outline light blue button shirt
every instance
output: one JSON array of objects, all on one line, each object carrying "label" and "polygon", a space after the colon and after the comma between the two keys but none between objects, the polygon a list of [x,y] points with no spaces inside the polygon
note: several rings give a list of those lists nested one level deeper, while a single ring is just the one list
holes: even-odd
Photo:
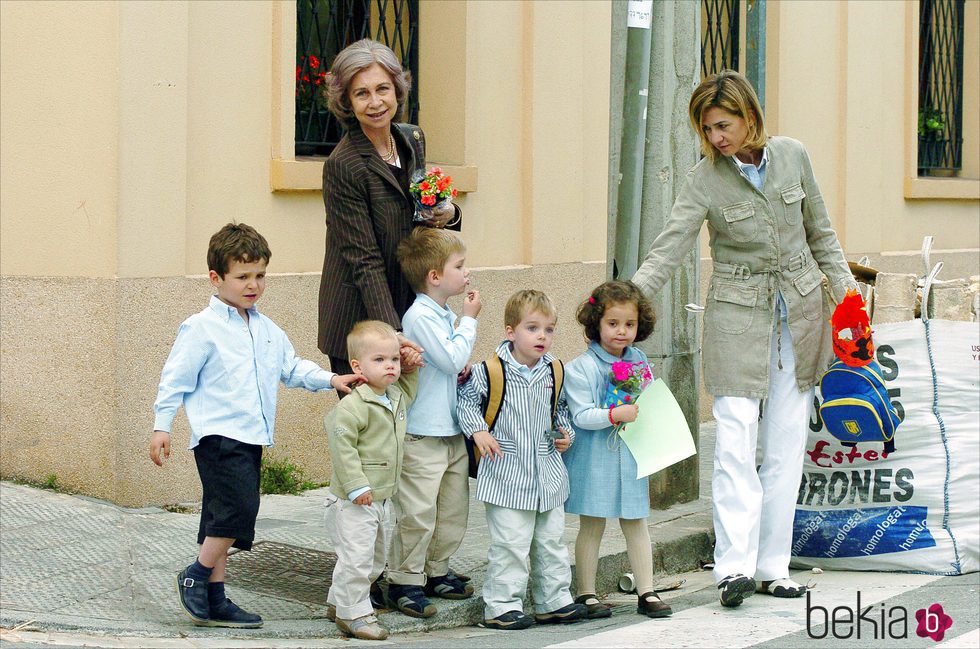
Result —
[{"label": "light blue button shirt", "polygon": [[[742,176],[752,184],[754,188],[761,192],[764,183],[767,165],[769,160],[768,147],[764,147],[762,158],[758,166],[751,163],[743,163],[735,155],[731,156],[731,159]],[[784,321],[787,319],[787,308],[783,299],[781,292],[777,291],[777,301],[780,311],[780,319]]]},{"label": "light blue button shirt", "polygon": [[420,369],[419,384],[416,398],[411,405],[408,414],[408,432],[417,435],[441,437],[449,437],[460,433],[456,410],[457,402],[457,377],[469,361],[477,336],[477,320],[467,316],[460,317],[458,326],[454,327],[456,316],[448,307],[441,306],[429,296],[421,293],[402,318],[404,336],[420,345],[424,349],[423,358],[425,366]]},{"label": "light blue button shirt", "polygon": [[254,307],[248,310],[249,320],[247,324],[235,309],[213,295],[207,308],[181,323],[171,352],[164,366],[154,408],[155,414],[154,430],[170,432],[177,410],[183,405],[191,427],[190,449],[196,447],[203,436],[219,435],[254,445],[272,446],[273,442],[277,400],[280,381],[288,387],[299,387],[312,391],[332,390],[330,382],[335,374],[323,369],[317,363],[297,357],[287,336],[278,326]]}]

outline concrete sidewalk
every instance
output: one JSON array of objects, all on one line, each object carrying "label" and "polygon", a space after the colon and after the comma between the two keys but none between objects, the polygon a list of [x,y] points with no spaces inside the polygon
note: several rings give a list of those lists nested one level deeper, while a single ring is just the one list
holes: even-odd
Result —
[{"label": "concrete sidewalk", "polygon": [[[296,496],[263,496],[257,526],[257,541],[252,551],[229,556],[228,593],[238,604],[263,616],[266,625],[258,630],[209,629],[193,626],[177,603],[174,574],[196,557],[197,513],[174,513],[158,508],[128,509],[87,497],[57,493],[4,482],[0,484],[0,627],[9,628],[24,624],[46,630],[79,630],[110,635],[137,635],[185,637],[311,638],[337,635],[335,625],[325,619],[325,595],[334,559],[322,523],[324,489]],[[662,581],[670,581],[668,575],[696,568],[711,558],[713,540],[708,480],[714,439],[713,424],[701,427],[701,499],[650,514],[655,570]],[[483,617],[479,586],[485,573],[488,538],[482,503],[471,501],[469,525],[464,544],[451,563],[454,570],[472,576],[477,595],[464,601],[433,599],[440,612],[429,620],[417,620],[393,611],[381,614],[381,622],[394,633],[474,624]],[[615,521],[609,521],[601,550],[598,587],[601,593],[614,590],[621,574],[628,571],[624,539]],[[567,515],[565,538],[573,557],[578,516]]]}]

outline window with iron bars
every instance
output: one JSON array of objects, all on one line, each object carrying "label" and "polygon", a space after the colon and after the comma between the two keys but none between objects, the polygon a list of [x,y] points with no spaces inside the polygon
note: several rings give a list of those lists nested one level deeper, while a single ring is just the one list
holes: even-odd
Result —
[{"label": "window with iron bars", "polygon": [[918,111],[918,176],[929,175],[938,170],[958,171],[962,164],[963,37],[964,23],[964,0],[920,0]]},{"label": "window with iron bars", "polygon": [[702,40],[701,59],[702,79],[725,69],[739,70],[740,0],[701,0]]},{"label": "window with iron bars", "polygon": [[419,0],[297,0],[296,69],[295,96],[295,156],[328,156],[343,135],[342,127],[326,106],[325,77],[336,55],[346,46],[363,38],[371,38],[389,46],[400,59],[403,67],[411,72],[413,82],[403,119],[418,124],[418,54]]}]

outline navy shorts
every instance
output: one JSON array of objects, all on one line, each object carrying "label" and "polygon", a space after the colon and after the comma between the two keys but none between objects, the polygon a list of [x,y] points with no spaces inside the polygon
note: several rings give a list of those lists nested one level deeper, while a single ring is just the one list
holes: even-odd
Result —
[{"label": "navy shorts", "polygon": [[233,547],[244,550],[250,550],[255,536],[255,526],[260,500],[259,487],[262,446],[244,443],[219,435],[210,435],[202,438],[194,449],[195,459],[203,490],[202,507],[198,538],[199,545],[208,536],[235,539]]}]

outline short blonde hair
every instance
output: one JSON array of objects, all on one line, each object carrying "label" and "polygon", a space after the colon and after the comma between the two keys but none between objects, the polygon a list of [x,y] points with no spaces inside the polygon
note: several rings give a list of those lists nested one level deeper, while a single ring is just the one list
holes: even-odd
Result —
[{"label": "short blonde hair", "polygon": [[346,340],[347,346],[348,360],[360,360],[369,341],[373,339],[380,339],[391,337],[397,341],[397,333],[393,327],[383,321],[373,320],[365,320],[356,323],[347,336]]},{"label": "short blonde hair", "polygon": [[441,274],[451,254],[465,254],[466,248],[463,240],[455,231],[419,226],[400,242],[397,248],[396,255],[404,276],[416,292],[422,292],[426,287],[426,275],[433,269]]},{"label": "short blonde hair", "polygon": [[348,130],[358,124],[348,95],[351,83],[356,75],[376,63],[390,76],[395,89],[397,106],[395,120],[399,119],[407,101],[411,85],[411,75],[404,69],[394,52],[387,45],[371,39],[362,39],[347,46],[335,57],[328,75],[326,88],[328,109]]},{"label": "short blonde hair", "polygon": [[556,318],[556,311],[552,302],[548,296],[539,290],[525,289],[516,292],[507,301],[504,313],[504,325],[513,328],[517,327],[523,318],[529,314],[537,311],[547,316]]},{"label": "short blonde hair", "polygon": [[713,162],[722,155],[709,141],[703,129],[702,122],[704,113],[711,108],[717,107],[746,120],[748,131],[745,147],[756,151],[765,147],[768,136],[764,123],[763,113],[756,93],[749,81],[741,74],[732,70],[725,70],[704,79],[692,94],[689,106],[689,118],[693,128],[699,136],[703,154]]}]

